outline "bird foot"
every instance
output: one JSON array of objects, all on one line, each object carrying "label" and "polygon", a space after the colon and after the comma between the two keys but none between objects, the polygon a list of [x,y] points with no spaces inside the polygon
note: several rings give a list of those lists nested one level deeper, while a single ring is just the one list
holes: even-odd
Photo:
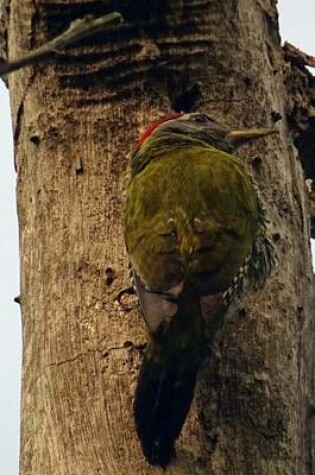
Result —
[{"label": "bird foot", "polygon": [[125,296],[131,296],[136,294],[135,290],[133,286],[129,286],[129,287],[123,289],[119,291],[119,292],[115,298],[115,299],[123,309],[124,311],[128,312],[132,310],[133,306],[128,305],[122,301]]}]

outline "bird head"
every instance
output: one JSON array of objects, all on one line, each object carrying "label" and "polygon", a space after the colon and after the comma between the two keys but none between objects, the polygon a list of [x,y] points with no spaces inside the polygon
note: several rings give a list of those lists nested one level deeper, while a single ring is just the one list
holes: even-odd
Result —
[{"label": "bird head", "polygon": [[134,150],[138,150],[143,145],[150,139],[154,140],[162,137],[166,138],[176,146],[176,140],[185,146],[185,140],[200,142],[212,146],[228,152],[233,152],[240,146],[246,143],[277,132],[279,131],[274,128],[240,128],[227,126],[202,113],[175,113],[163,116],[159,119],[151,123],[145,130],[136,143]]}]

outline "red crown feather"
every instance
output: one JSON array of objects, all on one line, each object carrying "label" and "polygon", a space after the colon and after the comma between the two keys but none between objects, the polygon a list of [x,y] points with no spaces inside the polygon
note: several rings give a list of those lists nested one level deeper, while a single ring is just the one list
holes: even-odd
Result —
[{"label": "red crown feather", "polygon": [[135,143],[133,148],[135,149],[137,148],[144,143],[147,138],[153,133],[153,131],[163,123],[180,117],[184,115],[183,113],[173,113],[171,114],[167,114],[161,117],[148,125],[148,126],[140,136],[136,143]]}]

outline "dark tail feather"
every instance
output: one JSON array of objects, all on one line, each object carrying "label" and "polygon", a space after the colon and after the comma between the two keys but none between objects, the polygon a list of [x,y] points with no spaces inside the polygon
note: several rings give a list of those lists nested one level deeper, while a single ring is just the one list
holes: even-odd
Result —
[{"label": "dark tail feather", "polygon": [[162,365],[145,357],[139,375],[134,404],[134,413],[137,432],[145,456],[150,464],[166,466],[175,455],[174,444],[180,433],[188,413],[193,397],[198,367],[189,365],[186,369],[180,360],[176,365],[173,360],[169,365]]}]

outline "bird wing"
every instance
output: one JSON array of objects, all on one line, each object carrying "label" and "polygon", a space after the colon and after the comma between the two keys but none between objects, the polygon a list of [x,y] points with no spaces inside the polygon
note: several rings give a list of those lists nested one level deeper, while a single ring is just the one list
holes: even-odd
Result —
[{"label": "bird wing", "polygon": [[[169,291],[188,279],[196,288],[203,299],[203,304],[206,314],[213,304],[213,295],[226,292],[236,279],[237,289],[243,287],[243,280],[238,279],[240,273],[258,282],[261,262],[269,268],[270,259],[265,251],[265,237],[258,238],[259,230],[264,230],[259,223],[260,213],[257,192],[240,159],[210,147],[187,147],[183,149],[170,152],[163,158],[149,162],[145,169],[132,178],[128,189],[126,211],[126,245],[135,276],[135,282],[140,303],[148,325],[153,331],[163,322],[167,322],[176,314],[177,308],[176,300]],[[253,254],[253,258],[247,265],[245,274],[242,269],[247,258]]]}]

